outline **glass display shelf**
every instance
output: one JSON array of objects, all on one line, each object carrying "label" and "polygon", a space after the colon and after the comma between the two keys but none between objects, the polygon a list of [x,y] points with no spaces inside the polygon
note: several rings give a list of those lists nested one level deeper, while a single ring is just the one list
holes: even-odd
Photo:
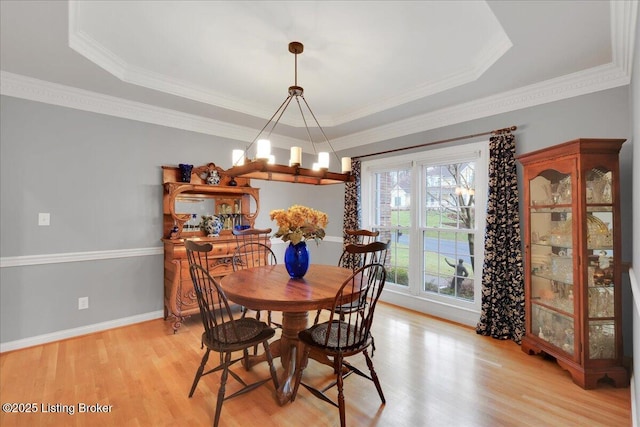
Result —
[{"label": "glass display shelf", "polygon": [[532,303],[532,331],[538,338],[547,342],[567,353],[573,355],[575,351],[574,342],[574,321],[573,317],[554,311],[535,303]]}]

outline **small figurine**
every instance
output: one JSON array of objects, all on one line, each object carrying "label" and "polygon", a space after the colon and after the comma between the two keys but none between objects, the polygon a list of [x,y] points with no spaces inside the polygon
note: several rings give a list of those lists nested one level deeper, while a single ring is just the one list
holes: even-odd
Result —
[{"label": "small figurine", "polygon": [[178,226],[176,225],[175,224],[171,231],[169,237],[169,239],[176,239],[178,238],[179,230]]},{"label": "small figurine", "polygon": [[218,185],[220,182],[220,177],[217,170],[213,169],[211,170],[210,170],[208,175],[206,179],[207,184],[212,185]]},{"label": "small figurine", "polygon": [[608,268],[610,264],[610,260],[608,256],[607,257],[607,252],[603,250],[602,249],[599,253],[598,261],[599,267],[600,269],[604,269]]}]

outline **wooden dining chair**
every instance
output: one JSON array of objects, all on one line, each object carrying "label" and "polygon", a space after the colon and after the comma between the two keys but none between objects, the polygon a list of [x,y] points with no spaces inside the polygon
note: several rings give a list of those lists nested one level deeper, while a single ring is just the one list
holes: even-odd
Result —
[{"label": "wooden dining chair", "polygon": [[[276,265],[277,261],[276,256],[269,246],[271,229],[249,229],[232,231],[236,239],[237,246],[232,259],[233,270],[236,271],[243,269],[267,265]],[[267,323],[272,326],[281,327],[281,325],[272,321],[271,311],[267,311]],[[242,312],[242,317],[245,317],[248,311],[244,306]],[[260,320],[261,312],[257,310],[255,318]]]},{"label": "wooden dining chair", "polygon": [[357,229],[353,230],[348,229],[344,230],[345,240],[347,243],[358,244],[366,244],[374,242],[378,237],[380,233],[379,231],[375,231],[364,229]]},{"label": "wooden dining chair", "polygon": [[375,242],[381,232],[364,229],[354,229],[356,230],[344,229],[344,248],[341,256],[337,265],[355,270],[365,264],[361,262],[356,262],[359,257],[347,257],[346,247],[351,244],[360,245],[366,245]]},{"label": "wooden dining chair", "polygon": [[364,265],[371,263],[378,263],[385,264],[387,254],[390,244],[390,240],[385,243],[378,241],[374,241],[367,244],[348,244],[344,249],[338,261],[338,265],[346,268],[350,268],[354,270]]},{"label": "wooden dining chair", "polygon": [[248,228],[250,229],[238,230],[234,229],[232,232],[236,239],[236,249],[232,260],[234,271],[246,268],[254,267],[260,265],[268,265],[269,262],[275,262],[275,256],[270,248],[270,238],[271,228],[263,229]]},{"label": "wooden dining chair", "polygon": [[[373,263],[357,269],[341,286],[334,299],[331,315],[327,322],[317,324],[299,333],[298,338],[304,345],[302,360],[296,368],[294,387],[292,392],[291,401],[295,400],[300,384],[317,397],[339,408],[341,427],[346,426],[345,401],[343,390],[343,380],[352,373],[372,381],[375,385],[382,403],[386,403],[380,382],[374,368],[372,360],[368,353],[368,349],[373,343],[371,332],[376,305],[386,280],[386,269],[381,263]],[[311,348],[332,359],[336,380],[324,388],[319,389],[302,382],[303,371],[307,364]],[[369,371],[368,375],[345,360],[360,353],[364,354]],[[346,301],[352,301],[359,307],[347,313],[340,313],[340,308]],[[331,399],[325,392],[337,385],[337,402]]]},{"label": "wooden dining chair", "polygon": [[[191,399],[201,377],[215,372],[222,371],[218,391],[213,426],[217,427],[219,423],[222,407],[224,401],[250,391],[269,381],[269,378],[264,379],[248,384],[236,373],[229,368],[235,363],[244,359],[249,348],[262,344],[264,349],[274,387],[277,391],[279,384],[268,341],[274,336],[275,330],[265,323],[253,318],[245,318],[235,319],[228,300],[223,290],[217,282],[202,265],[195,262],[190,265],[190,272],[196,295],[204,328],[201,342],[206,349],[196,373],[189,395]],[[206,253],[212,250],[212,245],[208,243],[201,245],[186,239],[185,244],[189,260],[196,260],[200,254]],[[242,385],[240,389],[229,396],[225,396],[226,384],[229,374]],[[205,372],[205,368],[211,351],[219,353],[219,365]],[[233,352],[242,351],[243,356],[233,359]]]},{"label": "wooden dining chair", "polygon": [[[385,243],[376,241],[366,244],[348,244],[345,248],[339,260],[338,265],[346,268],[350,268],[354,270],[367,264],[374,263],[379,263],[384,265],[390,245],[390,240]],[[353,309],[353,304],[349,303],[340,307],[341,312],[349,311]],[[314,325],[319,322],[322,310],[318,310],[314,321]]]}]

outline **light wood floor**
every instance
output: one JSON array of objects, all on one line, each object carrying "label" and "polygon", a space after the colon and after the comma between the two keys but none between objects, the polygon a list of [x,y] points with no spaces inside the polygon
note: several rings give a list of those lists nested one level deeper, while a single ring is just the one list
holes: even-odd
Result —
[{"label": "light wood floor", "polygon": [[[479,336],[471,329],[381,303],[378,307],[374,327],[377,349],[373,359],[388,402],[383,407],[372,383],[356,376],[349,377],[345,382],[348,426],[456,426],[631,426],[630,391],[604,385],[595,390],[586,391],[573,384],[569,375],[550,360],[524,354],[516,343]],[[174,336],[168,323],[161,319],[0,355],[0,396],[2,403],[35,403],[39,413],[0,413],[0,423],[3,427],[18,426],[204,426],[211,424],[219,377],[214,374],[202,379],[192,399],[187,397],[195,371],[201,359],[200,338],[202,327],[193,317]],[[319,400],[301,387],[296,401],[281,407],[275,401],[273,388],[270,382],[250,393],[225,401],[220,426],[339,426],[337,409]],[[331,368],[311,361],[304,375],[308,383],[319,384],[331,377]],[[77,413],[80,403],[112,405],[109,413]],[[238,365],[236,369],[245,378],[268,377],[266,366],[261,365],[248,372]],[[42,413],[42,409],[55,409],[56,404],[72,407],[76,413]],[[366,368],[363,358],[356,358],[356,365]]]}]

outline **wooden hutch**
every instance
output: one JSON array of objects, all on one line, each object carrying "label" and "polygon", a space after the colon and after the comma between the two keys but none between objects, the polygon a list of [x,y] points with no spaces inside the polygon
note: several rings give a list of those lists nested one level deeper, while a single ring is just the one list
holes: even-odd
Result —
[{"label": "wooden hutch", "polygon": [[[180,168],[173,166],[162,166],[163,176],[163,228],[164,258],[164,319],[172,318],[174,333],[179,329],[185,317],[199,312],[197,301],[189,271],[189,267],[184,244],[185,239],[197,240],[211,243],[213,247],[210,256],[209,271],[213,277],[220,278],[232,271],[232,257],[236,247],[236,240],[232,233],[232,229],[253,227],[259,208],[259,189],[250,186],[250,180],[245,178],[231,178],[225,175],[225,171],[212,163],[191,169],[190,182],[183,182]],[[216,215],[222,222],[223,226],[218,237],[209,237],[201,228],[202,216]],[[217,176],[215,180],[206,180],[213,174]]]},{"label": "wooden hutch", "polygon": [[545,353],[555,358],[558,364],[570,373],[575,383],[586,389],[595,388],[599,380],[609,380],[618,388],[629,385],[629,376],[623,365],[621,306],[621,234],[619,176],[619,152],[625,139],[578,139],[517,157],[524,167],[524,205],[526,334],[522,341],[522,351],[531,354]]}]

